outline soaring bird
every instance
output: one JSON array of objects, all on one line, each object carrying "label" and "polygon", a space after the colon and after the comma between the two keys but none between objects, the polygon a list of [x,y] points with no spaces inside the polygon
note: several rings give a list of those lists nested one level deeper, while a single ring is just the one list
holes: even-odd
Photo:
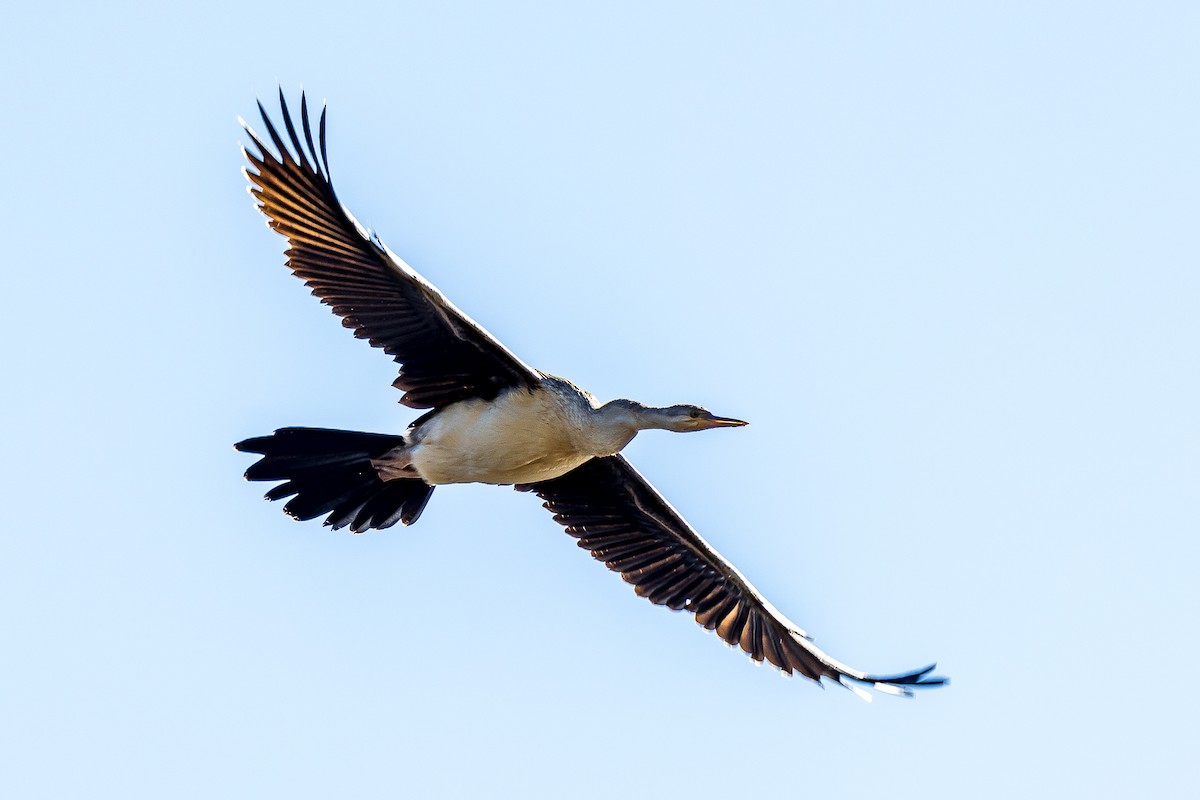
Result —
[{"label": "soaring bird", "polygon": [[263,456],[244,473],[252,481],[283,481],[266,493],[267,500],[289,499],[283,510],[298,521],[325,516],[324,525],[359,532],[416,522],[437,485],[459,483],[507,485],[536,494],[571,537],[653,603],[692,614],[697,622],[758,662],[766,660],[787,674],[796,673],[819,684],[824,677],[870,699],[864,685],[889,694],[911,695],[913,688],[942,686],[947,680],[931,675],[934,665],[894,675],[873,675],[844,665],[817,648],[806,634],[767,602],[736,568],[713,549],[619,453],[639,431],[653,429],[684,432],[746,425],[695,405],[649,406],[623,398],[604,403],[571,382],[533,369],[477,324],[356,220],[340,202],[331,183],[326,144],[326,108],[320,114],[315,145],[306,98],[301,97],[298,133],[281,89],[279,99],[286,139],[259,102],[258,107],[275,152],[244,121],[239,120],[258,153],[242,149],[252,168],[244,170],[257,205],[271,228],[287,238],[287,267],[358,336],[393,357],[400,367],[394,386],[404,392],[401,404],[425,410],[401,435],[290,427],[236,443],[237,450]]}]

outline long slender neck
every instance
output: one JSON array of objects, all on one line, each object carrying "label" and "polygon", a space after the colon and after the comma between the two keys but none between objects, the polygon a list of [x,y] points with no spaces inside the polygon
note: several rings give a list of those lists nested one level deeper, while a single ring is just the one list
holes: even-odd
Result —
[{"label": "long slender neck", "polygon": [[606,403],[595,411],[601,425],[627,429],[633,433],[642,430],[658,429],[670,430],[673,416],[667,409],[647,406],[632,400],[618,399]]},{"label": "long slender neck", "polygon": [[628,428],[633,432],[644,431],[667,431],[670,427],[671,415],[666,408],[657,408],[626,399],[614,399],[614,401],[609,401],[596,410],[596,414],[599,418],[601,425]]},{"label": "long slender neck", "polygon": [[620,451],[640,430],[659,429],[669,429],[669,419],[665,409],[649,407],[630,400],[619,399],[608,402],[593,411],[584,432],[587,440],[586,449],[597,455],[611,455]]}]

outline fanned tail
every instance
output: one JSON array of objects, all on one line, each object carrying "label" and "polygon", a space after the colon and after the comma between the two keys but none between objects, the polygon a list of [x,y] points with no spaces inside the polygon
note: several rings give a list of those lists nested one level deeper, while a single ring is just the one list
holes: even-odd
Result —
[{"label": "fanned tail", "polygon": [[236,444],[236,450],[263,455],[245,474],[246,479],[257,481],[286,481],[266,492],[266,500],[278,500],[295,495],[284,505],[284,511],[296,520],[309,520],[328,513],[324,524],[336,529],[347,527],[353,532],[387,528],[398,522],[409,525],[418,519],[435,488],[416,477],[383,481],[370,461],[405,443],[402,436],[315,428],[290,427],[277,430],[271,435],[247,439]]}]

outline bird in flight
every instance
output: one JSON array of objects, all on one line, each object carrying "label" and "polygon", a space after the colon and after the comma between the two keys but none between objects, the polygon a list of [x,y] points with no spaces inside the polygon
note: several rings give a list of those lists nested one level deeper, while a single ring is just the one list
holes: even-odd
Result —
[{"label": "bird in flight", "polygon": [[843,665],[815,646],[806,633],[772,607],[735,567],[714,550],[619,453],[640,430],[689,432],[747,424],[692,405],[653,407],[623,398],[603,403],[576,385],[528,366],[362,226],[339,201],[331,184],[326,145],[326,112],[322,107],[315,138],[303,94],[297,128],[281,91],[279,97],[285,137],[259,102],[258,107],[275,152],[241,119],[257,154],[244,149],[251,192],[271,228],[287,238],[287,267],[358,336],[393,357],[400,367],[394,386],[404,393],[399,402],[416,409],[429,409],[399,435],[288,426],[235,444],[237,450],[262,456],[244,474],[250,480],[282,482],[265,493],[268,500],[288,499],[283,511],[299,521],[325,516],[324,525],[359,532],[416,522],[437,485],[459,483],[508,485],[536,495],[576,542],[653,603],[692,614],[698,623],[758,662],[767,661],[789,675],[796,673],[819,684],[824,677],[870,699],[863,686],[899,696],[947,682],[931,673],[935,665],[895,675],[874,675]]}]

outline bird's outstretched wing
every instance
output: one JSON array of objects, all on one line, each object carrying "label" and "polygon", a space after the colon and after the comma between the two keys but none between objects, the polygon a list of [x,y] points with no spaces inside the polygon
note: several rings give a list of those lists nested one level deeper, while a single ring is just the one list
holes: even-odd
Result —
[{"label": "bird's outstretched wing", "polygon": [[654,603],[694,614],[697,622],[740,648],[758,663],[765,659],[786,673],[796,673],[818,682],[825,676],[870,699],[860,686],[867,685],[889,694],[911,695],[911,689],[941,686],[947,680],[930,674],[935,664],[912,672],[885,676],[868,674],[839,663],[817,648],[804,633],[769,604],[733,565],[714,550],[621,455],[592,459],[563,477],[516,488],[537,494],[554,517],[579,544],[634,587],[636,593]]},{"label": "bird's outstretched wing", "polygon": [[254,169],[245,171],[253,193],[271,228],[288,238],[287,265],[358,336],[381,348],[402,365],[394,385],[405,392],[400,402],[415,408],[440,407],[472,396],[491,400],[503,387],[534,383],[541,374],[527,366],[361,226],[337,199],[329,176],[323,107],[318,124],[319,155],[313,136],[306,100],[302,94],[300,119],[303,144],[280,91],[280,106],[290,148],[262,106],[258,106],[277,156],[243,120],[242,124],[260,153],[243,151]]}]

